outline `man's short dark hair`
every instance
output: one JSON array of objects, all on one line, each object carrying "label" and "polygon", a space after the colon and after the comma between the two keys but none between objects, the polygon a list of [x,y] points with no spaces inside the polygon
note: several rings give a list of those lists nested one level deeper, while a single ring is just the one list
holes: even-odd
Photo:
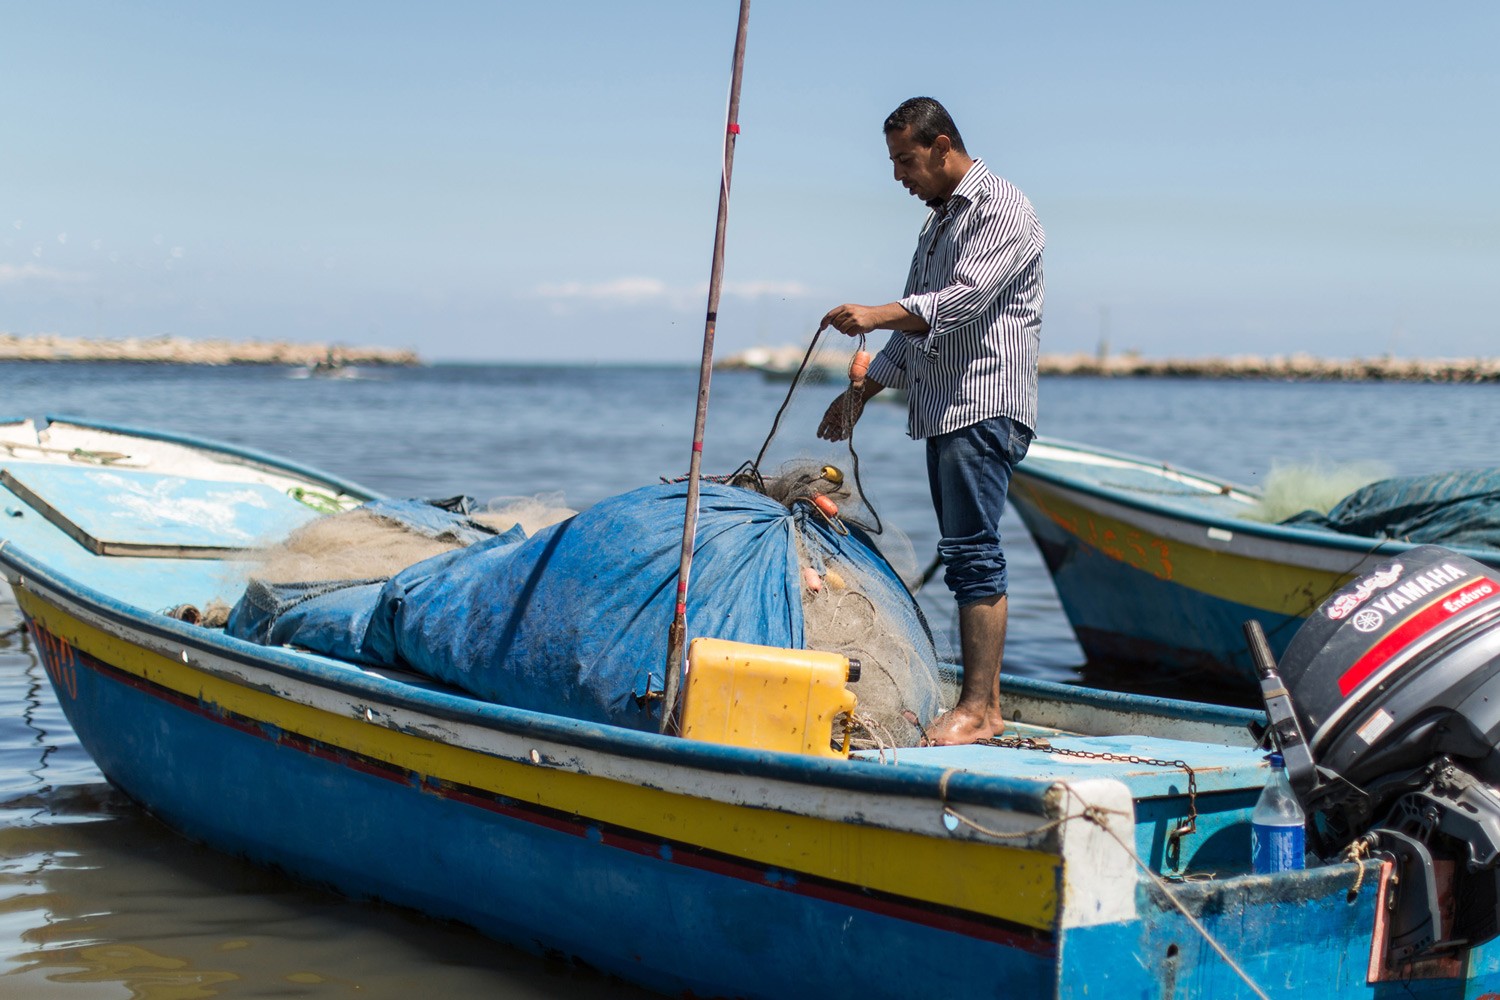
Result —
[{"label": "man's short dark hair", "polygon": [[883,130],[886,135],[910,127],[911,137],[918,145],[931,147],[939,135],[948,136],[954,149],[961,153],[966,153],[963,141],[949,113],[938,101],[929,97],[915,97],[905,101],[885,119]]}]

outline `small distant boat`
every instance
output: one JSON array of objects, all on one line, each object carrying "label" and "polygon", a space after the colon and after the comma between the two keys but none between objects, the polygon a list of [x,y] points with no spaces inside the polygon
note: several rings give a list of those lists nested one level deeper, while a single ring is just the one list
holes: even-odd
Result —
[{"label": "small distant boat", "polygon": [[[829,384],[847,380],[847,368],[836,365],[827,365],[809,364],[805,370],[800,370],[800,381],[804,384]],[[752,367],[768,381],[788,383],[799,377],[799,369],[797,365],[787,366],[767,364]]]},{"label": "small distant boat", "polygon": [[[766,381],[777,383],[790,383],[797,380],[800,385],[829,386],[848,385],[848,359],[836,363],[812,363],[799,373],[799,365],[794,363],[789,366],[779,363],[752,364],[746,367],[761,374]],[[874,396],[872,401],[900,405],[905,405],[909,397],[904,389],[887,389]]]},{"label": "small distant boat", "polygon": [[834,358],[821,357],[805,359],[805,348],[792,346],[775,348],[759,347],[746,350],[729,361],[723,366],[759,372],[768,382],[790,382],[799,377],[803,383],[830,383],[847,381],[850,357]]},{"label": "small distant boat", "polygon": [[298,379],[357,379],[361,377],[359,369],[331,349],[324,358],[295,370],[290,377]]},{"label": "small distant boat", "polygon": [[[1415,965],[1394,950],[1387,917],[1398,889],[1389,858],[1339,860],[1269,875],[1249,874],[1250,817],[1268,770],[1250,727],[1266,719],[1260,712],[1007,679],[1007,740],[991,745],[797,753],[752,740],[709,742],[502,705],[406,670],[366,667],[291,645],[257,645],[184,615],[182,602],[215,590],[255,542],[373,498],[362,487],[270,456],[176,435],[58,419],[0,422],[0,564],[72,729],[109,780],[165,823],[207,844],[362,898],[378,898],[464,923],[538,953],[562,955],[672,996],[907,998],[916,984],[940,982],[955,995],[1050,997],[1251,995],[1377,998],[1397,984],[1444,996],[1475,996],[1500,984],[1500,948],[1491,940],[1444,941],[1441,962]],[[1240,499],[1210,484],[1168,472],[1156,488]],[[1140,559],[1175,556],[1176,530],[1161,525],[1165,552],[1141,535]],[[1094,456],[1082,462],[1150,481],[1135,465]],[[1069,452],[1049,444],[1031,466],[1033,474]],[[581,589],[576,630],[595,621]],[[1053,508],[1059,519],[1094,517],[1076,506]],[[1133,534],[1108,546],[1136,553]]]},{"label": "small distant boat", "polygon": [[[1321,602],[1371,564],[1415,547],[1412,543],[1253,520],[1260,497],[1255,491],[1160,462],[1060,441],[1038,439],[1015,471],[1009,498],[1041,550],[1077,639],[1091,662],[1128,665],[1157,679],[1175,675],[1212,679],[1253,692],[1257,677],[1241,626],[1248,618],[1260,621],[1274,653],[1280,656],[1303,621]],[[1490,566],[1500,567],[1500,551],[1451,546],[1460,552]]]},{"label": "small distant boat", "polygon": [[340,361],[320,361],[310,367],[309,374],[314,377],[353,377],[357,374],[356,369]]}]

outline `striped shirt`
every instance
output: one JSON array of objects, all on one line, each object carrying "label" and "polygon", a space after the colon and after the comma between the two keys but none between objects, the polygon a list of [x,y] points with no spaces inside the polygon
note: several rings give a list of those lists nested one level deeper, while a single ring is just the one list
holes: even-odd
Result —
[{"label": "striped shirt", "polygon": [[1045,235],[1029,201],[1013,184],[993,174],[977,158],[951,196],[931,212],[920,234],[901,305],[930,324],[928,333],[894,333],[872,360],[868,377],[890,388],[908,391],[908,434],[915,440],[956,430],[995,416],[1009,417],[1035,432],[1037,416],[1037,368],[1044,286],[1042,264]]}]

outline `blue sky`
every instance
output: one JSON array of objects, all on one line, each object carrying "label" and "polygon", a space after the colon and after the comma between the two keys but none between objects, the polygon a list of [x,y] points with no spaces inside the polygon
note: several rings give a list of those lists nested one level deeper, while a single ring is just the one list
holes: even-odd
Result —
[{"label": "blue sky", "polygon": [[[6,85],[0,95],[0,332],[78,336],[276,339],[415,347],[430,360],[697,361],[703,323],[736,0],[622,4],[468,2],[0,3]],[[721,355],[759,344],[803,343],[830,305],[895,299],[925,210],[890,179],[879,123],[902,98],[927,93],[949,105],[969,147],[1031,196],[1048,234],[1044,352],[1136,349],[1149,356],[1291,353],[1457,357],[1491,353],[1500,333],[1499,4],[1469,3],[1033,3],[756,0],[752,7],[718,343]]]}]

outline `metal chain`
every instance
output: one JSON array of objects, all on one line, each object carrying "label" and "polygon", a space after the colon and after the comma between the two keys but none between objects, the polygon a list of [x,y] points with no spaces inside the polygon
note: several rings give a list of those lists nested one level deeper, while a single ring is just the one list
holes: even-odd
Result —
[{"label": "metal chain", "polygon": [[1035,737],[993,739],[988,738],[975,741],[976,745],[982,745],[1005,749],[1021,749],[1081,758],[1115,761],[1149,766],[1179,768],[1187,774],[1189,814],[1186,820],[1175,828],[1170,835],[1171,840],[1196,832],[1197,811],[1196,804],[1197,789],[1195,772],[1187,762],[1180,759],[1171,761],[1145,757],[1134,754],[1118,754],[1101,751],[1079,750],[1053,746],[1047,738]]}]

